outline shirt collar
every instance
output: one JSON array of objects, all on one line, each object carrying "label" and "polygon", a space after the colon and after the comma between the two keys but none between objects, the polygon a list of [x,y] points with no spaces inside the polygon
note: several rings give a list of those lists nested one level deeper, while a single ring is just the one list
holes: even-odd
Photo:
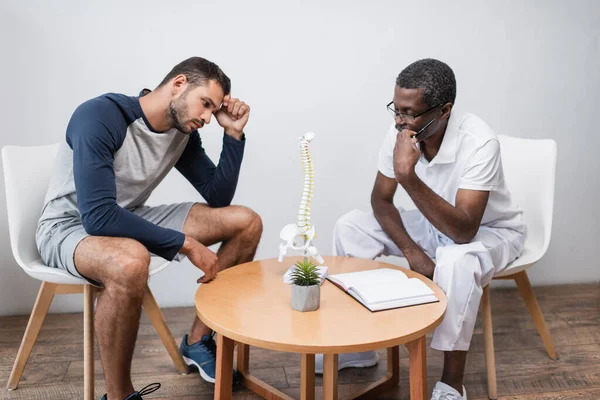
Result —
[{"label": "shirt collar", "polygon": [[440,149],[434,158],[429,162],[425,159],[424,155],[421,154],[420,161],[430,165],[433,164],[444,164],[456,162],[456,154],[458,150],[458,134],[462,120],[459,114],[455,112],[451,112],[443,139]]}]

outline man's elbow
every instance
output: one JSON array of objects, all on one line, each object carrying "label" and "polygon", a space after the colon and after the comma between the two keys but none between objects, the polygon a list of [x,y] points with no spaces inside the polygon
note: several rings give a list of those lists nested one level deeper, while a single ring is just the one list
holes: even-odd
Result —
[{"label": "man's elbow", "polygon": [[467,244],[472,242],[475,237],[477,233],[478,229],[468,229],[470,230],[465,230],[456,233],[454,238],[452,238],[455,244]]},{"label": "man's elbow", "polygon": [[455,244],[459,244],[459,245],[471,243],[472,237],[470,239],[468,236],[464,235],[459,235],[461,236],[458,236],[453,240]]},{"label": "man's elbow", "polygon": [[105,233],[103,228],[101,224],[100,224],[96,221],[85,218],[82,220],[82,224],[86,233],[92,236],[107,236]]},{"label": "man's elbow", "polygon": [[373,198],[371,202],[373,213],[377,221],[381,224],[387,219],[395,213],[396,208],[393,202],[383,199],[376,199],[375,201]]},{"label": "man's elbow", "polygon": [[96,213],[84,213],[82,216],[82,224],[84,229],[89,235],[94,236],[111,236],[109,232],[107,231],[107,227],[105,223],[99,218],[93,215]]},{"label": "man's elbow", "polygon": [[211,208],[221,208],[225,207],[230,206],[233,199],[231,198],[226,199],[220,198],[211,198],[210,200],[206,199],[208,204]]},{"label": "man's elbow", "polygon": [[379,213],[384,208],[386,204],[392,204],[393,206],[393,203],[384,199],[379,196],[372,194],[371,197],[371,205],[372,209],[375,214]]},{"label": "man's elbow", "polygon": [[373,210],[374,212],[377,206],[377,200],[372,194],[371,199],[371,206]]}]

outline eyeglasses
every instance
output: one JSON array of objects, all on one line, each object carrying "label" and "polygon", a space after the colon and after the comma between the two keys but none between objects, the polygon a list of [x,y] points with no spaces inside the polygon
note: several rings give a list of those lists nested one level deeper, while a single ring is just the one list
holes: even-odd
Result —
[{"label": "eyeglasses", "polygon": [[399,118],[406,122],[410,123],[414,122],[416,118],[429,112],[444,105],[446,103],[441,103],[422,112],[415,114],[409,114],[397,111],[395,109],[393,105],[393,101],[386,105],[386,108],[393,114],[395,118]]}]

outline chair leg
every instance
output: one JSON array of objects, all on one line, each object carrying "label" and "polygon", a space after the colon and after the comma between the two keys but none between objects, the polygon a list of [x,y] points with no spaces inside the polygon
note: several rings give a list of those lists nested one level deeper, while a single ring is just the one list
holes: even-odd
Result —
[{"label": "chair leg", "polygon": [[41,286],[32,311],[19,349],[7,385],[7,390],[12,390],[16,389],[20,380],[43,322],[47,314],[50,305],[54,296],[57,284],[46,282],[42,282]]},{"label": "chair leg", "polygon": [[151,320],[153,325],[165,347],[172,359],[178,371],[182,374],[188,374],[188,367],[183,358],[161,311],[149,287],[147,286],[143,301],[143,308]]},{"label": "chair leg", "polygon": [[84,400],[94,400],[94,287],[90,285],[85,285],[83,290],[84,308],[83,312],[84,316]]},{"label": "chair leg", "polygon": [[488,398],[493,400],[497,399],[497,391],[496,376],[495,359],[492,320],[491,309],[491,291],[489,285],[484,287],[481,305],[482,311],[484,334],[484,340],[486,367]]},{"label": "chair leg", "polygon": [[558,358],[556,352],[551,336],[538,303],[534,294],[528,277],[525,271],[523,271],[514,275],[514,279],[529,311],[533,319],[536,328],[541,338],[550,358],[555,360]]}]

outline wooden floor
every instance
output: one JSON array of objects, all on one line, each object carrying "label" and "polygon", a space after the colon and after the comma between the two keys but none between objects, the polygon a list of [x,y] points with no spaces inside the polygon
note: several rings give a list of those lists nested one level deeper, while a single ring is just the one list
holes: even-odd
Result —
[{"label": "wooden floor", "polygon": [[[600,400],[600,285],[570,285],[534,288],[561,359],[554,362],[548,358],[521,299],[516,289],[499,289],[492,292],[494,334],[496,349],[498,392],[501,399]],[[0,399],[81,399],[83,390],[83,338],[81,314],[48,315],[17,391],[8,392],[4,390],[28,317],[0,317]],[[197,373],[184,376],[178,374],[149,321],[143,317],[133,363],[134,383],[138,388],[153,382],[162,382],[162,388],[147,398],[188,400],[197,399],[212,399],[213,387],[201,380]],[[250,368],[255,375],[295,398],[299,398],[300,374],[300,359],[298,354],[283,353],[251,348]],[[467,363],[465,382],[469,400],[486,399],[485,361],[483,351],[482,325],[478,320]],[[381,362],[374,368],[343,370],[339,374],[340,397],[345,396],[383,375],[386,362]],[[192,308],[163,309],[167,320],[178,342],[188,329],[193,313]],[[405,348],[401,346],[401,382],[382,399],[408,399],[408,367]],[[442,354],[428,348],[428,377],[430,392],[441,374],[443,362]],[[96,361],[96,399],[105,392],[101,364]],[[245,389],[236,388],[233,399],[254,399],[259,398]],[[321,379],[317,377],[317,397],[320,398]],[[385,359],[385,353],[381,350],[380,357]]]}]

